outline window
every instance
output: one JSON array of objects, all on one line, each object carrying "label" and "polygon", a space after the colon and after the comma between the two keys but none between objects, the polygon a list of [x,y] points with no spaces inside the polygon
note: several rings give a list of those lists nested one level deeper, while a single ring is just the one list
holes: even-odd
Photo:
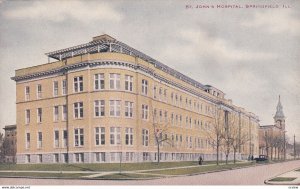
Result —
[{"label": "window", "polygon": [[167,101],[167,89],[165,89],[164,92],[164,100]]},{"label": "window", "polygon": [[95,143],[97,146],[100,145],[105,145],[105,127],[96,127],[95,130]]},{"label": "window", "polygon": [[25,114],[25,124],[29,124],[30,122],[30,111],[28,108],[25,112],[26,116]]},{"label": "window", "polygon": [[83,118],[83,102],[76,102],[78,103],[74,103],[74,118],[78,119],[79,118]]},{"label": "window", "polygon": [[142,104],[142,119],[147,120],[148,118],[148,105],[146,105]]},{"label": "window", "polygon": [[186,115],[186,127],[190,127],[188,125],[188,117]]},{"label": "window", "polygon": [[57,163],[59,162],[59,154],[54,154],[54,162]]},{"label": "window", "polygon": [[179,105],[182,106],[183,106],[182,103],[182,97],[180,94],[179,100],[180,98],[180,102]]},{"label": "window", "polygon": [[132,152],[126,152],[126,161],[130,162],[133,161],[134,155],[134,153]]},{"label": "window", "polygon": [[67,147],[68,143],[68,140],[67,142],[68,138],[68,134],[67,130],[63,130],[63,147]]},{"label": "window", "polygon": [[133,145],[133,128],[125,128],[125,144],[128,145]]},{"label": "window", "polygon": [[75,153],[75,162],[77,163],[84,162],[84,154],[82,153]]},{"label": "window", "polygon": [[110,144],[113,145],[119,145],[121,144],[121,140],[120,127],[111,127],[110,130]]},{"label": "window", "polygon": [[79,77],[74,77],[74,81],[73,79],[74,83],[74,92],[82,92],[83,90],[83,76],[77,76]]},{"label": "window", "polygon": [[128,91],[133,91],[133,76],[127,75],[125,75],[125,90]]},{"label": "window", "polygon": [[40,123],[42,122],[42,108],[38,108],[37,111],[37,122]]},{"label": "window", "polygon": [[65,78],[62,82],[62,95],[66,95],[67,93],[67,83]]},{"label": "window", "polygon": [[120,161],[122,153],[120,152],[111,152],[110,154],[111,158],[110,161],[112,162],[116,162]]},{"label": "window", "polygon": [[160,124],[163,120],[163,114],[161,109],[159,112],[159,118]]},{"label": "window", "polygon": [[54,97],[58,96],[58,81],[54,81],[53,84],[53,95]]},{"label": "window", "polygon": [[159,91],[159,99],[161,102],[162,98],[162,88],[160,86]]},{"label": "window", "polygon": [[188,149],[189,145],[189,138],[190,137],[186,136],[186,146]]},{"label": "window", "polygon": [[142,94],[147,95],[148,93],[148,81],[144,79],[142,81]]},{"label": "window", "polygon": [[42,132],[38,132],[38,147],[36,148],[42,148]]},{"label": "window", "polygon": [[180,115],[179,120],[179,125],[182,126],[182,115]]},{"label": "window", "polygon": [[125,101],[125,117],[129,117],[132,118],[133,116],[133,102]]},{"label": "window", "polygon": [[120,74],[111,73],[110,76],[110,89],[117,90],[121,89],[120,88]]},{"label": "window", "polygon": [[31,162],[30,155],[26,155],[26,161],[25,159],[26,163],[30,163]]},{"label": "window", "polygon": [[80,129],[76,129],[74,130],[75,132],[75,136],[74,134],[75,140],[74,140],[75,142],[75,147],[82,146],[84,145],[84,131],[81,127]]},{"label": "window", "polygon": [[149,152],[143,152],[143,161],[145,161],[149,160]]},{"label": "window", "polygon": [[25,99],[26,101],[30,100],[30,88],[31,87],[27,86],[25,88]]},{"label": "window", "polygon": [[98,74],[95,74],[94,77],[94,89],[97,90],[101,90],[105,88],[105,85],[104,74],[102,73]]},{"label": "window", "polygon": [[149,131],[147,129],[143,129],[142,132],[142,145],[144,146],[148,146],[149,144]]},{"label": "window", "polygon": [[29,149],[30,147],[30,133],[26,133],[26,149]]},{"label": "window", "polygon": [[38,163],[42,163],[42,154],[38,154],[37,157],[37,161]]},{"label": "window", "polygon": [[56,123],[59,119],[59,106],[54,106],[53,112],[54,116],[53,114],[53,119]]},{"label": "window", "polygon": [[120,100],[110,100],[110,116],[120,117],[118,116],[120,116],[121,102]]},{"label": "window", "polygon": [[37,86],[37,99],[41,99],[42,97],[42,86],[43,85],[39,84]]},{"label": "window", "polygon": [[164,113],[165,121],[165,123],[168,123],[168,112],[166,110]]},{"label": "window", "polygon": [[105,152],[97,152],[99,153],[95,153],[95,158],[97,162],[105,162]]},{"label": "window", "polygon": [[59,147],[59,131],[54,131],[54,147],[57,148]]},{"label": "window", "polygon": [[156,99],[157,97],[157,87],[155,85],[153,88],[153,98]]},{"label": "window", "polygon": [[67,152],[66,154],[65,152],[63,155],[64,160],[63,158],[65,164],[66,163],[67,163],[69,159],[68,156]]},{"label": "window", "polygon": [[154,108],[153,115],[154,122],[157,123],[157,110],[158,109]]},{"label": "window", "polygon": [[105,116],[105,101],[103,100],[96,100],[94,103],[95,118],[96,117],[100,117]]},{"label": "window", "polygon": [[68,106],[64,105],[62,107],[62,120],[65,121],[67,120],[67,107]]}]

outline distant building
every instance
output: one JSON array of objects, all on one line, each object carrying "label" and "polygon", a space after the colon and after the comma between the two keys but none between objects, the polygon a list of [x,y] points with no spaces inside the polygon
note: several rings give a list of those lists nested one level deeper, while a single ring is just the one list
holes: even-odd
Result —
[{"label": "distant building", "polygon": [[4,159],[3,161],[5,162],[14,163],[16,162],[16,158],[17,142],[17,134],[16,125],[8,125],[3,128],[5,130],[5,134],[3,144],[3,148]]},{"label": "distant building", "polygon": [[[17,163],[56,163],[60,162],[81,163],[102,163],[119,162],[121,157],[123,162],[144,162],[157,161],[158,157],[163,161],[188,161],[197,160],[201,154],[205,160],[216,160],[216,150],[213,148],[209,134],[213,134],[213,127],[216,122],[215,115],[220,108],[222,129],[229,131],[233,124],[238,127],[237,135],[246,136],[250,139],[239,145],[237,158],[239,159],[258,154],[258,117],[254,114],[247,111],[233,104],[231,100],[225,98],[222,91],[210,85],[204,85],[131,47],[107,35],[102,35],[93,38],[92,42],[48,53],[48,57],[57,61],[41,65],[16,70],[15,75],[12,79],[16,81],[16,100],[18,135]],[[161,144],[160,154],[157,153],[157,144],[155,139],[157,135],[169,139]],[[159,129],[155,130],[153,125],[166,126],[164,133]]]},{"label": "distant building", "polygon": [[283,111],[283,107],[280,100],[280,96],[279,95],[278,105],[277,103],[276,113],[274,117],[274,125],[263,125],[259,127],[259,150],[260,154],[267,155],[269,158],[274,159],[283,159],[285,158],[286,150],[286,145],[284,141],[286,141],[285,130],[286,125],[285,124],[285,117]]}]

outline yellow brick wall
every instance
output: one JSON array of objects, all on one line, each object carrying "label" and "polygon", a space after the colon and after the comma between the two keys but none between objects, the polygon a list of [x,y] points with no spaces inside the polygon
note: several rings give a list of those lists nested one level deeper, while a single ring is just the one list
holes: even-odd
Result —
[{"label": "yellow brick wall", "polygon": [[[114,126],[123,128],[130,127],[134,128],[134,142],[133,146],[125,146],[125,130],[123,129],[121,135],[123,145],[121,145],[122,150],[141,151],[155,151],[151,108],[155,108],[163,110],[163,121],[164,119],[164,110],[168,110],[168,117],[170,121],[172,111],[178,115],[182,115],[182,127],[170,125],[167,131],[168,133],[179,134],[183,135],[181,148],[177,149],[169,147],[163,147],[163,149],[172,152],[176,151],[185,152],[214,153],[213,148],[205,149],[193,149],[186,148],[185,140],[186,136],[192,136],[194,145],[195,136],[205,140],[208,134],[202,130],[194,129],[194,119],[203,121],[203,128],[205,122],[213,124],[214,120],[212,113],[206,113],[205,109],[206,105],[213,109],[214,105],[204,100],[165,84],[157,81],[144,74],[133,71],[120,68],[98,67],[79,71],[73,71],[68,74],[68,89],[69,95],[68,99],[69,137],[69,141],[70,151],[97,151],[104,150],[111,151],[120,150],[120,146],[111,146],[109,143],[109,127]],[[49,78],[39,79],[35,81],[17,82],[17,105],[18,153],[39,153],[54,152],[59,153],[61,149],[54,149],[54,130],[60,130],[60,142],[61,144],[62,130],[66,128],[66,121],[61,121],[62,110],[61,106],[66,103],[66,97],[61,95],[62,91],[62,81],[66,76],[59,75]],[[67,60],[67,65],[93,59],[123,61],[143,65],[155,70],[155,72],[177,83],[195,90],[214,99],[218,98],[211,95],[163,72],[157,69],[152,65],[142,60],[128,55],[116,53],[98,53],[96,54],[79,56],[71,58]],[[16,71],[16,76],[30,74],[36,72],[60,67],[64,64],[59,61],[54,63],[23,69]],[[106,146],[95,146],[94,137],[94,128],[98,126],[102,126],[106,127]],[[117,118],[113,118],[109,116],[109,100],[121,100],[121,117]],[[121,74],[121,90],[117,91],[109,90],[109,73],[117,73]],[[105,100],[105,111],[106,116],[102,118],[94,118],[94,100]],[[105,90],[101,91],[94,91],[94,73],[105,73]],[[74,128],[84,128],[84,147],[74,147]],[[81,119],[73,119],[73,103],[83,101],[84,117]],[[157,85],[157,95],[160,87],[167,90],[167,103],[153,98],[153,86]],[[77,76],[83,76],[83,81],[84,91],[79,93],[73,93],[73,78]],[[185,98],[192,100],[192,107],[195,101],[203,106],[201,113],[185,109]],[[125,100],[134,102],[133,118],[124,118],[124,106]],[[133,76],[133,92],[124,92],[125,73]],[[150,142],[149,147],[142,147],[142,128],[149,129],[150,137]],[[178,94],[178,100],[181,95],[183,107],[176,107],[171,103],[171,92]],[[147,121],[141,119],[141,110],[142,104],[146,104],[150,107]],[[37,143],[37,132],[43,132],[43,149],[36,149]],[[31,132],[31,149],[25,150],[25,132]],[[141,95],[142,79],[148,80],[148,96]],[[242,132],[249,132],[249,118],[244,115],[242,122]],[[53,106],[59,105],[59,121],[54,123],[53,120]],[[31,124],[25,125],[25,109],[31,109]],[[37,123],[37,108],[43,108],[43,122],[40,124]],[[53,97],[53,81],[59,81],[59,86],[58,97]],[[36,100],[37,89],[37,84],[42,84],[42,99]],[[25,86],[30,86],[30,101],[25,102]],[[186,127],[185,120],[186,116],[192,117],[192,129]],[[249,153],[249,148],[246,143],[243,153]]]}]

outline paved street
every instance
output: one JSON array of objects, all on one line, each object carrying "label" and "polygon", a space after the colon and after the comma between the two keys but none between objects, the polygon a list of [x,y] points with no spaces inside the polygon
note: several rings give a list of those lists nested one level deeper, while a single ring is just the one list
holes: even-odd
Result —
[{"label": "paved street", "polygon": [[264,165],[253,167],[212,173],[192,176],[178,177],[167,178],[151,180],[139,180],[135,181],[129,180],[123,181],[101,180],[77,180],[45,179],[27,179],[5,178],[0,178],[1,185],[240,185],[263,185],[265,180],[296,168],[300,166],[300,160],[281,163],[266,165]]}]

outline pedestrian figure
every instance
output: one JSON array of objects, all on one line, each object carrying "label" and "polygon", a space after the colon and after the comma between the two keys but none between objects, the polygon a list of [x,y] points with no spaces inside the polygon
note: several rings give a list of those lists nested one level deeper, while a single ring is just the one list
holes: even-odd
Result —
[{"label": "pedestrian figure", "polygon": [[199,165],[202,165],[203,159],[201,155],[199,158]]},{"label": "pedestrian figure", "polygon": [[249,155],[248,157],[248,161],[250,161],[251,160],[251,156]]},{"label": "pedestrian figure", "polygon": [[251,161],[255,160],[254,159],[253,154],[251,157]]}]

